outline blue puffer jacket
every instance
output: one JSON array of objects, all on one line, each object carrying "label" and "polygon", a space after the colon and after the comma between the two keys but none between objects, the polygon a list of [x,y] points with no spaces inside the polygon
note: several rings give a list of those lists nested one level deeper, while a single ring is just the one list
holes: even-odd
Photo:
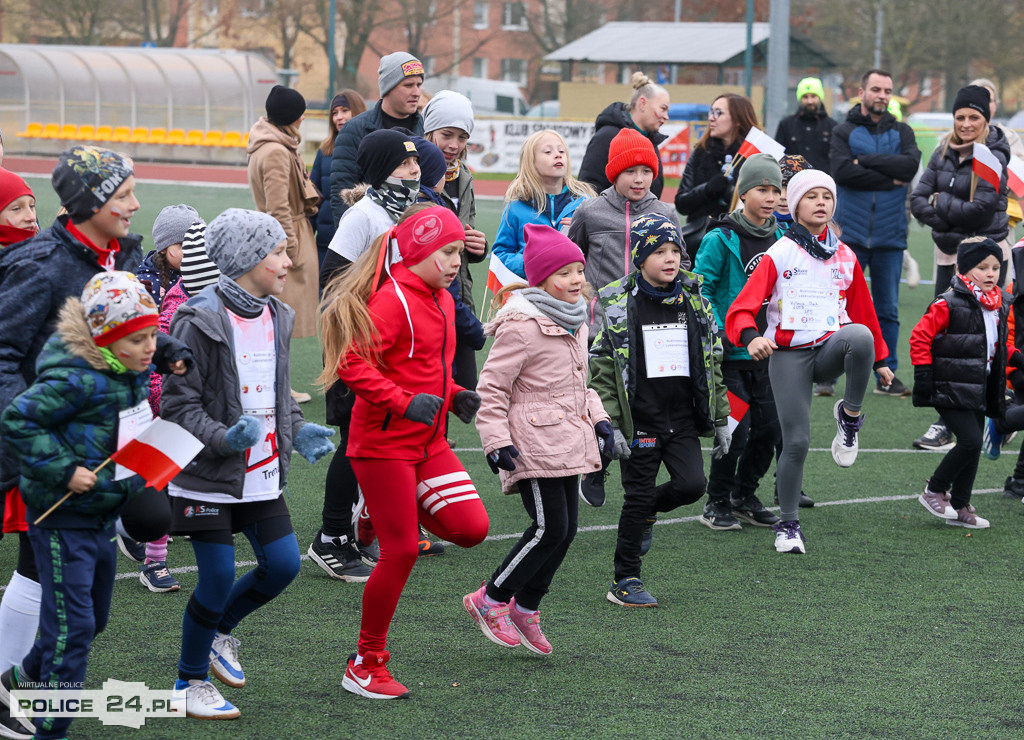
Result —
[{"label": "blue puffer jacket", "polygon": [[[61,311],[57,329],[47,342],[38,358],[36,381],[7,407],[2,416],[2,427],[7,446],[20,464],[20,491],[26,503],[28,518],[31,522],[62,497],[77,466],[94,469],[117,449],[119,412],[145,402],[149,391],[150,371],[117,373],[106,362],[92,338],[79,300],[71,297]],[[145,483],[135,474],[118,482],[114,480],[115,466],[110,464],[97,474],[97,484],[89,491],[73,496],[39,525],[48,528],[101,529],[113,521],[130,496],[141,491]]]},{"label": "blue puffer jacket", "polygon": [[316,236],[316,243],[318,248],[327,249],[336,231],[336,225],[334,220],[329,196],[331,191],[331,161],[327,160],[322,151],[318,148],[315,158],[310,177],[312,181],[325,198],[317,213],[309,218]]},{"label": "blue puffer jacket", "polygon": [[563,218],[571,218],[577,207],[583,202],[584,198],[574,197],[566,187],[558,195],[548,195],[544,210],[538,212],[537,207],[531,203],[516,200],[506,204],[491,250],[507,268],[525,280],[525,272],[523,256],[524,242],[524,226],[531,223],[545,225],[558,230],[562,229],[560,223]]},{"label": "blue puffer jacket", "polygon": [[[834,128],[830,152],[831,171],[838,187],[838,201],[835,219],[843,229],[843,241],[852,246],[871,248],[906,248],[908,231],[906,202],[909,184],[917,172],[921,158],[912,129],[886,112],[877,123],[862,112],[859,105],[850,110],[845,122]],[[896,180],[906,184],[895,185]]]}]

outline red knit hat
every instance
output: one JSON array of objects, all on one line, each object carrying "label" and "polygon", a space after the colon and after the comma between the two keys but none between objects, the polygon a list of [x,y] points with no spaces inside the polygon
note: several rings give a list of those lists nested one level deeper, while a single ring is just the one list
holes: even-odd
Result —
[{"label": "red knit hat", "polygon": [[614,184],[615,179],[626,169],[636,166],[644,165],[651,168],[656,175],[659,169],[659,159],[652,143],[649,139],[633,128],[623,128],[612,140],[609,146],[608,162],[605,168],[605,174],[609,181]]},{"label": "red knit hat", "polygon": [[455,241],[465,241],[465,229],[455,214],[447,208],[439,206],[433,206],[417,213],[396,226],[395,232],[403,262],[408,266],[419,264],[435,251]]},{"label": "red knit hat", "polygon": [[0,210],[3,210],[15,200],[26,195],[34,197],[34,193],[23,178],[8,170],[0,168]]}]

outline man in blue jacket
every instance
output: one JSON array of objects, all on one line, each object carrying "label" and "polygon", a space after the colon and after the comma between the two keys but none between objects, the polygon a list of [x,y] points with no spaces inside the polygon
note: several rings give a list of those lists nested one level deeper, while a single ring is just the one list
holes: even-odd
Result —
[{"label": "man in blue jacket", "polygon": [[351,119],[341,130],[336,139],[331,165],[330,184],[331,211],[336,228],[347,206],[340,195],[342,191],[353,187],[357,184],[360,173],[356,155],[361,139],[372,131],[399,127],[407,129],[411,135],[424,135],[423,120],[418,111],[424,77],[424,67],[420,61],[407,52],[395,52],[381,58],[378,73],[380,98],[374,107]]},{"label": "man in blue jacket", "polygon": [[[834,129],[830,149],[830,170],[838,186],[838,201],[835,219],[842,228],[842,238],[854,251],[863,270],[870,272],[872,296],[883,337],[889,349],[886,364],[895,372],[897,368],[899,283],[908,233],[906,201],[909,184],[916,174],[921,157],[913,131],[908,125],[897,121],[888,109],[893,90],[893,78],[888,72],[874,69],[864,74],[859,92],[861,103],[849,111],[846,121]],[[894,377],[890,384],[877,383],[875,393],[898,397],[910,395],[910,389]]]}]

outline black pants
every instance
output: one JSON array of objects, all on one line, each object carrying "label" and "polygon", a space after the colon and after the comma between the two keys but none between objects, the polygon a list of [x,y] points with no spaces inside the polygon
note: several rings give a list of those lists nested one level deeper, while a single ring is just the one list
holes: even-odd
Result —
[{"label": "black pants", "polygon": [[527,610],[537,611],[541,600],[548,591],[554,575],[564,558],[575,536],[577,529],[579,479],[576,475],[556,478],[539,478],[521,480],[517,483],[523,505],[533,521],[488,582],[486,593],[493,600],[506,603],[514,596],[517,603]]},{"label": "black pants", "polygon": [[[1024,430],[1024,405],[1016,405],[1007,409],[1003,419],[996,419],[994,425],[997,431],[1002,434],[1008,434],[1012,432]],[[1012,477],[1019,480],[1024,480],[1024,444],[1022,444],[1015,468],[1013,472]]]},{"label": "black pants", "polygon": [[768,373],[767,364],[737,363],[725,362],[722,366],[724,382],[731,393],[749,405],[749,409],[733,432],[729,453],[718,460],[712,459],[707,488],[708,502],[726,502],[730,496],[739,500],[755,493],[761,479],[770,467],[781,433]]},{"label": "black pants", "polygon": [[[641,565],[640,549],[643,530],[648,524],[647,519],[657,513],[671,511],[680,506],[696,502],[704,495],[706,484],[699,438],[694,430],[661,433],[635,432],[630,457],[620,461],[624,500],[618,528],[618,535],[614,560],[615,580],[640,575]],[[669,482],[656,486],[657,476],[663,461],[671,477]]]},{"label": "black pants", "polygon": [[324,504],[322,512],[322,532],[329,537],[338,537],[347,536],[354,541],[353,518],[353,509],[358,502],[359,492],[358,482],[346,453],[350,416],[346,416],[339,426],[340,438],[326,474],[324,493]]},{"label": "black pants", "polygon": [[950,505],[958,510],[968,505],[977,471],[981,451],[985,417],[983,411],[963,409],[939,408],[937,410],[956,439],[956,445],[947,452],[933,474],[929,482],[929,490],[936,493],[951,493]]},{"label": "black pants", "polygon": [[457,341],[454,359],[454,379],[457,384],[469,390],[476,390],[478,378],[476,360],[476,350],[465,341]]}]

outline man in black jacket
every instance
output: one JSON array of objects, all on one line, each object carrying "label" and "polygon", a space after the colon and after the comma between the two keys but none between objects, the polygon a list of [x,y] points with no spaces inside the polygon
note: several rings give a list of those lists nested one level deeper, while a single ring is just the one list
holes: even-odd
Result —
[{"label": "man in black jacket", "polygon": [[821,80],[813,77],[806,77],[799,82],[796,94],[800,107],[794,115],[785,118],[780,121],[774,138],[785,147],[787,154],[800,155],[809,161],[814,169],[818,169],[830,174],[829,157],[832,129],[836,126],[836,122],[828,116],[824,103],[824,92]]}]

